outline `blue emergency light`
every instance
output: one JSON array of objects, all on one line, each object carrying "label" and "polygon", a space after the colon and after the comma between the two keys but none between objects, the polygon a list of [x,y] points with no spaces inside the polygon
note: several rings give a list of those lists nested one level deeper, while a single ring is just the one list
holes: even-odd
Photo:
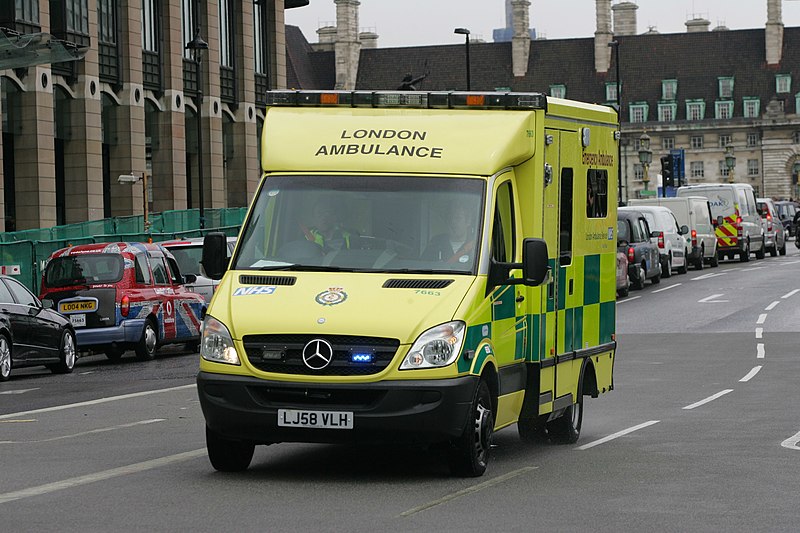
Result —
[{"label": "blue emergency light", "polygon": [[351,362],[356,363],[372,363],[374,359],[374,355],[370,353],[352,353],[351,356]]}]

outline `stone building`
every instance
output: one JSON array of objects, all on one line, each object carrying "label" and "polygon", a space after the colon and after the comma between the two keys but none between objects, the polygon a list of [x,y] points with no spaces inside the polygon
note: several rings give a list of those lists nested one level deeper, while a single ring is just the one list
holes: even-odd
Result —
[{"label": "stone building", "polygon": [[[796,184],[800,163],[800,29],[783,27],[781,0],[761,0],[767,2],[767,20],[762,28],[732,31],[721,26],[711,30],[709,21],[696,17],[686,22],[686,33],[660,34],[653,28],[639,34],[636,18],[637,4],[630,1],[595,0],[596,28],[594,37],[552,40],[530,40],[529,19],[537,20],[528,0],[508,0],[514,33],[512,42],[470,43],[471,90],[539,91],[552,96],[617,106],[617,68],[621,89],[621,178],[623,199],[640,196],[647,185],[652,194],[660,168],[659,158],[674,149],[685,149],[685,173],[689,183],[738,181],[752,184],[761,195],[797,198],[800,192]],[[324,29],[326,41],[322,47],[308,43],[298,28],[286,27],[290,88],[395,90],[405,74],[427,73],[418,90],[465,90],[464,44],[394,48],[360,47],[357,38],[358,0],[334,0],[337,5],[347,4],[347,9],[337,11],[337,27]],[[639,161],[639,139],[645,132],[651,139],[652,159],[646,184],[644,168]],[[736,162],[732,175],[725,162],[726,149],[734,152]]]},{"label": "stone building", "polygon": [[[46,63],[0,70],[0,111],[2,115],[2,149],[0,153],[0,214],[8,231],[141,213],[143,208],[142,184],[117,183],[119,175],[148,173],[148,207],[155,211],[199,207],[199,161],[202,156],[204,207],[246,206],[259,180],[258,135],[266,89],[286,87],[284,9],[308,5],[308,0],[5,0],[0,4],[0,43],[23,43],[40,34],[86,51],[82,60]],[[200,68],[186,47],[199,27],[199,36],[208,43]],[[198,146],[198,94],[203,96],[199,115],[202,145]]]}]

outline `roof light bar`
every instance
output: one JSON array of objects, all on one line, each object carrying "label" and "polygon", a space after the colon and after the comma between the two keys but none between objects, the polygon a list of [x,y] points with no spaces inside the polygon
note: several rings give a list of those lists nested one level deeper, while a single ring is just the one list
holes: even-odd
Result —
[{"label": "roof light bar", "polygon": [[473,109],[542,109],[547,110],[547,96],[541,93],[501,92],[456,92],[382,91],[307,91],[273,90],[266,93],[266,106],[315,107],[363,107],[386,108]]}]

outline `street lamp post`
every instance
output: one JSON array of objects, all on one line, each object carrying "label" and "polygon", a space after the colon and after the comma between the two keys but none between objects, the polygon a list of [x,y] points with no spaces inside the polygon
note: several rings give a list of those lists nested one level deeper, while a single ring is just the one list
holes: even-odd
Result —
[{"label": "street lamp post", "polygon": [[471,91],[470,62],[470,30],[466,28],[456,28],[454,31],[455,34],[461,34],[465,35],[465,43],[466,65],[466,81],[467,91]]},{"label": "street lamp post", "polygon": [[652,152],[650,148],[650,138],[645,132],[640,136],[639,143],[640,144],[638,153],[640,162],[643,167],[643,177],[644,191],[648,191],[649,179],[649,166],[652,161]]},{"label": "street lamp post", "polygon": [[734,155],[734,149],[732,144],[727,144],[725,148],[725,164],[728,170],[728,183],[734,183],[735,179],[735,172],[736,158]]},{"label": "street lamp post", "polygon": [[[615,59],[616,93],[616,101],[620,131],[621,136],[621,91],[620,68],[619,41],[615,40],[608,43],[608,46],[614,49]],[[621,159],[622,146],[621,139],[618,142],[618,205],[623,207],[624,203],[622,197],[622,170]]]},{"label": "street lamp post", "polygon": [[204,212],[204,175],[202,131],[202,125],[201,121],[202,117],[203,93],[202,64],[203,51],[208,49],[208,43],[203,40],[200,35],[200,29],[198,24],[193,40],[186,44],[185,48],[191,52],[192,58],[196,65],[197,79],[196,108],[198,154],[199,210],[199,218],[200,228],[204,229],[205,225]]}]

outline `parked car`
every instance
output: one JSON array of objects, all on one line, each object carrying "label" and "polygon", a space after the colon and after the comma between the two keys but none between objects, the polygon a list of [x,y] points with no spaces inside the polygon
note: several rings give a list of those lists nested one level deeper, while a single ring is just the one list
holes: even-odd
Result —
[{"label": "parked car", "polygon": [[764,232],[755,198],[754,188],[750,185],[742,183],[726,183],[724,184],[700,184],[679,187],[676,192],[677,197],[700,196],[707,198],[713,219],[719,222],[718,217],[722,216],[721,223],[716,224],[716,234],[718,242],[718,258],[725,256],[732,259],[738,254],[740,262],[750,261],[750,254],[755,253],[757,259],[764,259],[766,250]]},{"label": "parked car", "polygon": [[51,300],[56,309],[67,316],[75,330],[79,350],[104,352],[109,359],[118,360],[125,350],[133,347],[139,360],[153,359],[159,345],[180,342],[195,346],[199,343],[200,325],[206,306],[203,297],[186,289],[184,283],[196,281],[193,275],[182,276],[176,260],[168,250],[157,244],[116,242],[104,244],[87,244],[61,249],[52,254],[42,275],[41,298]]},{"label": "parked car", "polygon": [[779,218],[776,206],[772,199],[766,198],[757,198],[757,202],[761,216],[765,231],[766,246],[772,257],[777,256],[779,252],[781,255],[786,255],[786,232]]},{"label": "parked car", "polygon": [[628,259],[628,274],[633,289],[642,289],[646,280],[650,280],[653,285],[660,282],[662,272],[660,258],[657,246],[651,240],[652,232],[649,227],[647,221],[642,213],[633,209],[624,211],[620,208],[617,215],[617,239],[618,251],[625,253]]},{"label": "parked car", "polygon": [[617,259],[616,282],[617,296],[622,297],[628,296],[630,287],[630,280],[628,276],[628,260],[627,253],[619,250],[617,252]]},{"label": "parked car", "polygon": [[688,245],[685,236],[690,231],[686,225],[679,226],[675,216],[669,208],[661,206],[639,206],[634,207],[620,207],[619,211],[638,211],[644,216],[652,233],[651,240],[657,245],[662,269],[662,278],[669,278],[672,274],[672,270],[676,269],[679,274],[685,274],[688,269]]},{"label": "parked car", "polygon": [[55,373],[72,373],[77,357],[75,333],[69,320],[64,316],[50,309],[45,305],[19,281],[7,276],[0,276],[0,381],[8,380],[14,368],[43,365]]},{"label": "parked car", "polygon": [[784,228],[788,232],[788,236],[792,237],[796,235],[796,228],[794,224],[794,220],[797,213],[800,212],[800,204],[794,201],[788,200],[775,201],[775,203],[779,218]]},{"label": "parked car", "polygon": [[689,245],[689,262],[698,270],[703,269],[705,262],[714,267],[718,266],[717,241],[708,200],[700,196],[689,196],[685,197],[652,198],[630,199],[627,205],[632,206],[654,205],[667,207],[671,210],[680,226],[686,225],[689,230],[689,234],[685,236]]},{"label": "parked car", "polygon": [[[185,285],[187,289],[203,296],[208,305],[220,280],[211,280],[206,274],[201,264],[203,242],[203,238],[190,238],[186,239],[167,241],[160,243],[172,253],[178,263],[180,269],[183,274],[192,274],[196,276],[196,281]],[[227,244],[228,258],[232,255],[236,242],[236,237],[228,237]]]}]

